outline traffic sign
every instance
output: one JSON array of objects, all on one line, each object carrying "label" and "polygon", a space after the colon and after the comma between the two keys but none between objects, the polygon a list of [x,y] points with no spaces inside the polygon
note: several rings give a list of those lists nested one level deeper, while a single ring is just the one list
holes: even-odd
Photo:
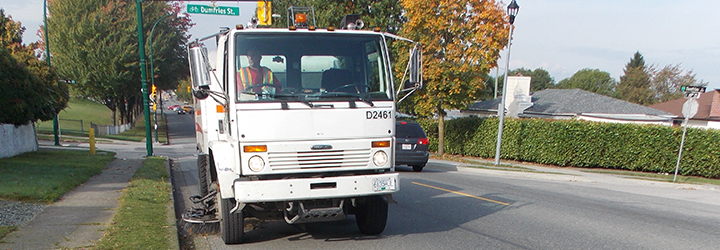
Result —
[{"label": "traffic sign", "polygon": [[187,13],[207,14],[216,15],[222,15],[239,16],[240,12],[239,7],[219,6],[215,6],[199,5],[187,4]]},{"label": "traffic sign", "polygon": [[685,119],[689,119],[696,115],[697,112],[699,107],[699,103],[697,102],[696,98],[689,98],[683,105],[682,109],[682,113],[685,118]]},{"label": "traffic sign", "polygon": [[681,92],[683,92],[686,98],[695,98],[699,97],[699,95],[705,92],[707,87],[703,86],[698,86],[682,85],[681,88]]}]

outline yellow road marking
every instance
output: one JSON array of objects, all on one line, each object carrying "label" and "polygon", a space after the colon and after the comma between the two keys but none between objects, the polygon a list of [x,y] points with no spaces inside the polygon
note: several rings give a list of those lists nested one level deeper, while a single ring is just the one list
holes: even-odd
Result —
[{"label": "yellow road marking", "polygon": [[508,206],[511,204],[503,202],[477,196],[464,193],[450,190],[434,186],[416,182],[411,182],[414,184],[422,186],[439,190],[451,193],[469,197],[477,199],[491,202],[503,205]]}]

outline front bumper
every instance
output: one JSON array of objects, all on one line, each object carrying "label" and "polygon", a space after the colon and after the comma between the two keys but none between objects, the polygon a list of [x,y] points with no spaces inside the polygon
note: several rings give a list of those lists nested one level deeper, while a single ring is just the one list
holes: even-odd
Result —
[{"label": "front bumper", "polygon": [[425,151],[410,151],[406,152],[400,151],[396,151],[395,158],[395,165],[424,165],[428,162],[429,158],[429,152]]},{"label": "front bumper", "polygon": [[398,173],[385,173],[383,174],[363,175],[317,178],[307,178],[251,181],[241,180],[235,180],[233,189],[237,202],[245,203],[291,201],[317,199],[340,198],[358,197],[374,195],[391,194],[399,191],[399,184]]}]

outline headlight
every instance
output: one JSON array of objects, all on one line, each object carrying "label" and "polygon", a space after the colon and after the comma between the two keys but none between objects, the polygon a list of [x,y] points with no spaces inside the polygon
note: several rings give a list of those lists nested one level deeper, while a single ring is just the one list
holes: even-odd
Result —
[{"label": "headlight", "polygon": [[248,161],[248,166],[250,169],[251,170],[255,172],[259,172],[262,171],[265,165],[265,163],[263,159],[259,156],[252,156]]},{"label": "headlight", "polygon": [[377,151],[373,156],[373,163],[377,166],[382,166],[386,164],[388,160],[388,155],[383,151]]}]

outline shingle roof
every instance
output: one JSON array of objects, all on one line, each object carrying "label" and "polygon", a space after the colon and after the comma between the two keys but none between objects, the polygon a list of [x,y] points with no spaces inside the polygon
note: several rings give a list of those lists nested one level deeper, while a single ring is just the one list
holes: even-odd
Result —
[{"label": "shingle roof", "polygon": [[[697,119],[716,119],[720,118],[720,88],[712,91],[701,94],[697,100],[699,105],[697,114],[692,118]],[[652,105],[650,107],[668,112],[678,116],[678,118],[685,118],[682,114],[682,107],[686,100],[685,98],[677,99]]]},{"label": "shingle roof", "polygon": [[[593,113],[616,114],[636,114],[659,115],[672,115],[674,114],[660,110],[632,103],[602,95],[578,89],[547,89],[532,93],[532,98],[533,106],[525,111],[553,114],[570,114]],[[474,110],[496,110],[501,99],[497,99],[481,102],[476,102],[468,108]]]}]

